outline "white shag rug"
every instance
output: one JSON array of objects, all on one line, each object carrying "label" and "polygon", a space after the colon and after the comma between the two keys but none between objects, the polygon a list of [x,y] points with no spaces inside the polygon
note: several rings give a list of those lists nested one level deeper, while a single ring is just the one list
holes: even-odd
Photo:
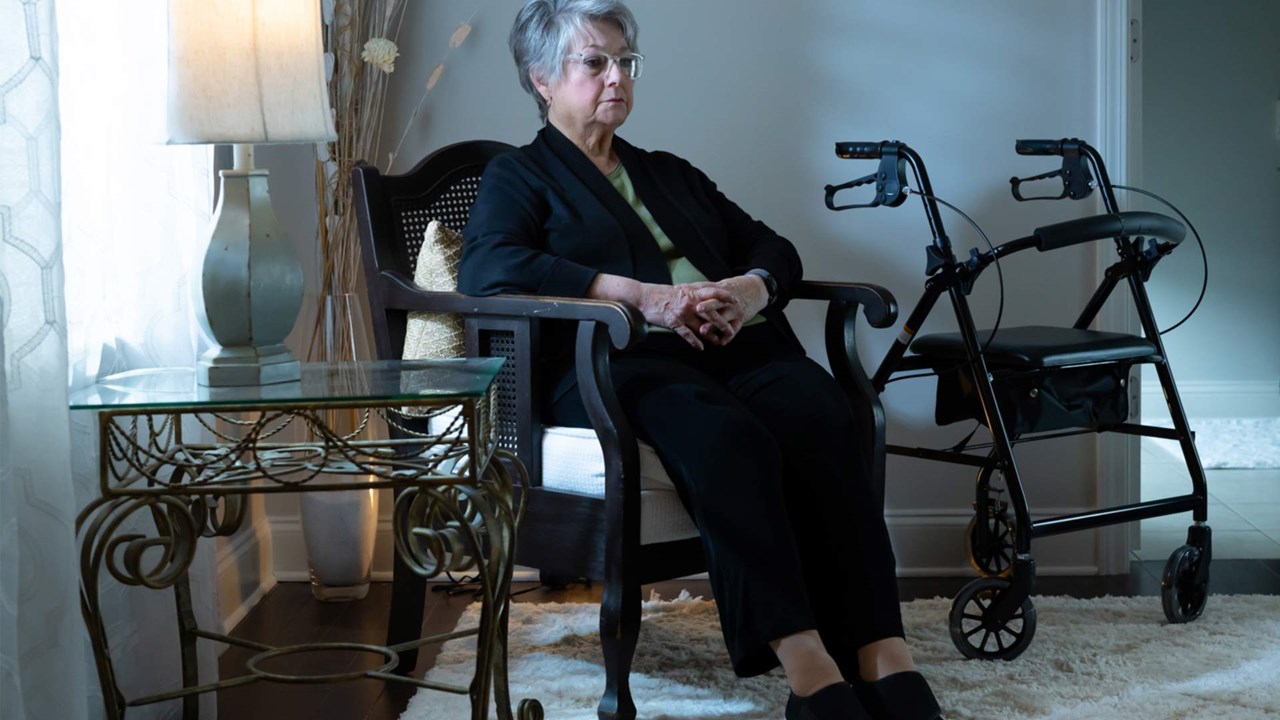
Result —
[{"label": "white shag rug", "polygon": [[[1195,443],[1204,469],[1249,469],[1280,468],[1280,418],[1206,418],[1188,420],[1196,438]],[[1183,456],[1177,440],[1154,438],[1155,445],[1181,461]],[[1164,421],[1161,425],[1172,427],[1171,421]]]},{"label": "white shag rug", "polygon": [[[946,627],[950,600],[937,598],[904,603],[903,612],[909,644],[950,720],[1048,718],[1055,720],[1212,718],[1216,720],[1245,720],[1280,717],[1280,596],[1212,596],[1204,615],[1193,624],[1167,625],[1158,597],[1078,599],[1037,596],[1038,630],[1025,654],[1010,662],[964,661],[952,644]],[[644,604],[644,619],[631,679],[633,696],[642,720],[781,720],[788,687],[779,671],[751,679],[737,679],[730,669],[713,604],[684,594],[672,601],[652,600]],[[589,604],[513,604],[510,627],[510,666],[512,698],[537,697],[550,720],[593,720],[604,680],[597,635],[599,607]],[[466,698],[423,689],[413,698],[400,720],[456,720],[469,717]],[[427,679],[466,685],[473,667],[473,638],[447,642]],[[474,625],[479,605],[470,607],[459,626]]]}]

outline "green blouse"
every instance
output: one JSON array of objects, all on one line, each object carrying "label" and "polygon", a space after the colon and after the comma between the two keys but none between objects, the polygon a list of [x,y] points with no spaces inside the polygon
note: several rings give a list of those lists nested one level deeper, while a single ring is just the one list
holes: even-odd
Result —
[{"label": "green blouse", "polygon": [[[653,236],[666,262],[673,285],[701,282],[707,282],[708,278],[697,269],[671,241],[636,194],[634,187],[622,163],[618,163],[615,169],[606,175],[609,181],[635,211]],[[744,325],[753,325],[762,322],[766,319],[761,315],[756,315]],[[670,329],[651,325],[652,330],[668,332],[674,332]]]}]

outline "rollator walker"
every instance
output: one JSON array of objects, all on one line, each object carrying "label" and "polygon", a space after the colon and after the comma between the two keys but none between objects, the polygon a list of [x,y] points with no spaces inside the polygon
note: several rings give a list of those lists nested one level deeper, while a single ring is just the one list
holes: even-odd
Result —
[{"label": "rollator walker", "polygon": [[[1079,139],[1016,141],[1016,151],[1021,155],[1061,156],[1061,169],[1028,178],[1010,179],[1015,200],[1046,199],[1022,197],[1023,182],[1061,179],[1062,191],[1055,199],[1083,200],[1100,189],[1106,213],[1036,228],[1030,235],[958,259],[944,226],[924,163],[915,151],[899,141],[836,143],[840,158],[879,160],[878,172],[826,190],[826,205],[833,210],[900,206],[911,193],[920,195],[933,238],[927,249],[925,291],[869,382],[879,395],[896,374],[913,372],[938,378],[935,418],[939,425],[974,419],[990,430],[991,443],[968,444],[968,439],[946,450],[887,444],[888,453],[978,468],[974,517],[966,531],[968,556],[981,577],[967,584],[953,600],[949,620],[951,638],[966,658],[1013,660],[1029,646],[1036,628],[1032,539],[1189,511],[1194,515],[1186,540],[1169,558],[1162,579],[1162,607],[1170,623],[1190,622],[1202,614],[1209,592],[1211,533],[1207,520],[1207,484],[1144,284],[1157,264],[1183,241],[1185,225],[1167,216],[1150,212],[1120,211],[1103,160],[1096,150]],[[1191,494],[1033,521],[1014,452],[1015,445],[1104,431],[1178,440],[1192,483]],[[981,273],[1001,258],[1032,248],[1041,252],[1106,239],[1113,239],[1118,257],[1071,327],[1027,326],[977,330],[967,297]],[[1127,382],[1132,366],[1153,364],[1165,395],[1173,428],[1130,423]],[[1121,284],[1127,285],[1142,329],[1142,336],[1088,329],[1107,299]],[[915,336],[941,296],[949,297],[959,332]],[[837,192],[871,183],[876,188],[872,202],[858,205],[835,205]],[[907,167],[913,172],[918,187],[908,187]]]}]

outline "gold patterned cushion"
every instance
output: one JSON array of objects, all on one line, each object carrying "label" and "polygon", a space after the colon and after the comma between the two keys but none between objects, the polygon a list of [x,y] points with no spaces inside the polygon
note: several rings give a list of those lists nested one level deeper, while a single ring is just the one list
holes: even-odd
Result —
[{"label": "gold patterned cushion", "polygon": [[[462,318],[455,314],[414,311],[409,313],[402,357],[407,360],[418,359],[461,357],[465,352]],[[457,290],[457,272],[462,250],[461,234],[433,219],[427,227],[415,270],[415,284],[424,290],[452,292]]]}]

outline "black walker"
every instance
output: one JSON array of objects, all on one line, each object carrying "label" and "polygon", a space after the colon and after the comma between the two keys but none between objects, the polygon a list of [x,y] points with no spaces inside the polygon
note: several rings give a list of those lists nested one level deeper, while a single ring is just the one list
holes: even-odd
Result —
[{"label": "black walker", "polygon": [[[1207,521],[1206,481],[1144,285],[1156,264],[1184,239],[1184,224],[1159,213],[1120,211],[1103,160],[1094,148],[1079,139],[1017,141],[1018,154],[1062,156],[1060,170],[1010,182],[1015,199],[1023,201],[1022,182],[1060,178],[1064,189],[1058,198],[1083,199],[1100,188],[1107,213],[1037,228],[1032,234],[959,259],[953,253],[923,161],[916,152],[902,142],[842,142],[835,147],[839,158],[880,160],[878,172],[826,190],[826,204],[831,210],[901,205],[912,192],[920,195],[934,240],[927,250],[925,291],[870,381],[879,394],[895,373],[926,370],[939,377],[936,416],[939,425],[972,418],[989,428],[993,442],[969,445],[966,441],[947,451],[887,444],[888,453],[978,467],[974,517],[966,534],[970,560],[982,577],[966,585],[953,601],[949,619],[952,640],[965,657],[1009,660],[1024,652],[1035,634],[1036,618],[1032,595],[1036,571],[1030,543],[1034,538],[1184,512],[1194,513],[1186,543],[1172,552],[1162,579],[1162,607],[1170,623],[1191,622],[1202,613],[1208,594],[1211,534]],[[1179,440],[1192,481],[1191,494],[1033,521],[1014,457],[1014,445],[1101,431]],[[977,331],[966,299],[981,272],[1001,257],[1032,248],[1042,252],[1113,237],[1118,256],[1071,328],[1033,326]],[[1174,423],[1172,429],[1129,423],[1127,380],[1131,365],[1154,364]],[[1088,330],[1109,295],[1122,283],[1128,284],[1143,336]],[[960,332],[914,337],[943,293],[950,299]],[[838,191],[874,183],[876,193],[871,203],[835,206]],[[991,482],[1002,474],[1010,500]],[[913,171],[919,188],[908,188],[907,167]]]}]

